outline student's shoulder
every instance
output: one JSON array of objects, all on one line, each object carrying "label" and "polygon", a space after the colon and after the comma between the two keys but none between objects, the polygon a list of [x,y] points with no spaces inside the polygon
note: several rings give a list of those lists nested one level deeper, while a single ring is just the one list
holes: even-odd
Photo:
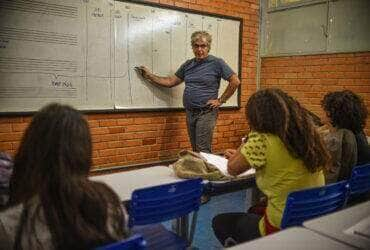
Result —
[{"label": "student's shoulder", "polygon": [[356,140],[356,136],[351,130],[343,128],[342,128],[335,130],[334,136],[336,136],[340,140],[345,143],[354,142],[355,144]]},{"label": "student's shoulder", "polygon": [[247,141],[245,145],[248,147],[262,146],[265,147],[267,142],[269,139],[269,135],[265,133],[255,132],[257,131],[253,131],[248,134],[248,136]]},{"label": "student's shoulder", "polygon": [[249,139],[256,140],[264,140],[275,139],[279,138],[279,137],[273,134],[260,132],[255,131],[251,131],[248,135],[248,141]]},{"label": "student's shoulder", "polygon": [[99,197],[104,198],[108,198],[108,200],[114,199],[118,198],[118,196],[111,187],[110,187],[106,184],[102,182],[95,181],[91,181],[92,187],[95,193],[100,195],[99,196]]},{"label": "student's shoulder", "polygon": [[24,206],[23,204],[20,204],[13,206],[5,209],[0,212],[0,223],[6,225],[10,226],[11,225],[17,225],[19,221],[19,219],[22,213]]},{"label": "student's shoulder", "polygon": [[248,135],[248,142],[253,145],[259,145],[264,147],[265,148],[280,148],[285,147],[283,142],[280,138],[280,137],[274,134],[268,133],[257,132],[253,131],[255,132],[250,132]]}]

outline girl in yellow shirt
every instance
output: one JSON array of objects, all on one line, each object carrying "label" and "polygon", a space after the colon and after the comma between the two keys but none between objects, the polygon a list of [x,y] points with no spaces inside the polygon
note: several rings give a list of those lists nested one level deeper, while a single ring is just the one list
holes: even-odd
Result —
[{"label": "girl in yellow shirt", "polygon": [[311,117],[299,103],[280,89],[264,89],[253,94],[248,101],[246,109],[246,116],[251,129],[247,142],[241,145],[237,150],[231,149],[226,150],[225,155],[228,159],[228,172],[233,175],[237,175],[246,171],[251,168],[257,169],[255,175],[257,187],[267,196],[267,207],[263,217],[255,214],[245,213],[229,213],[217,215],[213,220],[213,229],[220,242],[226,246],[231,242],[235,244],[254,239],[272,232],[279,230],[287,196],[290,192],[301,189],[320,186],[325,184],[322,168],[328,164],[329,158],[328,154],[319,135],[316,131]]}]

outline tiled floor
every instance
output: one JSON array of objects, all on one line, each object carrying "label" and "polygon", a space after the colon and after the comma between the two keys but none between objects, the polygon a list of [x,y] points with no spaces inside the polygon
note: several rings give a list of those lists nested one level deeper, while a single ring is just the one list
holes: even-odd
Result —
[{"label": "tiled floor", "polygon": [[[203,204],[198,212],[197,222],[192,247],[197,250],[216,250],[223,249],[222,246],[214,235],[212,228],[212,221],[213,217],[220,213],[233,212],[246,212],[246,207],[250,207],[250,197],[250,190],[244,190],[236,192],[225,194],[217,196],[213,196],[206,204]],[[163,224],[169,229],[172,227],[171,222],[167,222]]]},{"label": "tiled floor", "polygon": [[193,242],[193,246],[200,250],[211,250],[222,249],[222,245],[218,241],[214,235],[212,228],[212,218],[216,215],[220,213],[231,212],[241,212],[246,211],[246,205],[247,201],[246,197],[247,191],[245,190],[236,192],[212,197],[210,201],[206,204],[202,205],[198,213],[198,218]]}]

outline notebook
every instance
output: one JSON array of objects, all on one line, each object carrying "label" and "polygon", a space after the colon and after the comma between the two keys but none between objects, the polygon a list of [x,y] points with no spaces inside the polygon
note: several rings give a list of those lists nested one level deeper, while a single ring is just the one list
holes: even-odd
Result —
[{"label": "notebook", "polygon": [[[218,155],[208,153],[200,152],[200,155],[207,160],[207,162],[213,165],[219,169],[225,176],[232,176],[228,173],[227,168],[227,164],[228,160],[225,157]],[[247,171],[237,176],[237,177],[241,177],[251,175],[255,173],[255,169],[252,168]]]}]

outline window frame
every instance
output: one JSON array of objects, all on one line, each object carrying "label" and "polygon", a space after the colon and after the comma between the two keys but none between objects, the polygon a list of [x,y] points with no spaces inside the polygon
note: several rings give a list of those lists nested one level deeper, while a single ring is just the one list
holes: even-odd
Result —
[{"label": "window frame", "polygon": [[276,5],[278,5],[274,7],[270,7],[270,1],[272,0],[268,0],[268,4],[267,13],[271,12],[280,11],[288,9],[297,8],[299,7],[312,5],[319,4],[332,1],[334,0],[298,0],[295,2],[288,3],[284,3],[280,2],[283,0],[276,0]]}]

